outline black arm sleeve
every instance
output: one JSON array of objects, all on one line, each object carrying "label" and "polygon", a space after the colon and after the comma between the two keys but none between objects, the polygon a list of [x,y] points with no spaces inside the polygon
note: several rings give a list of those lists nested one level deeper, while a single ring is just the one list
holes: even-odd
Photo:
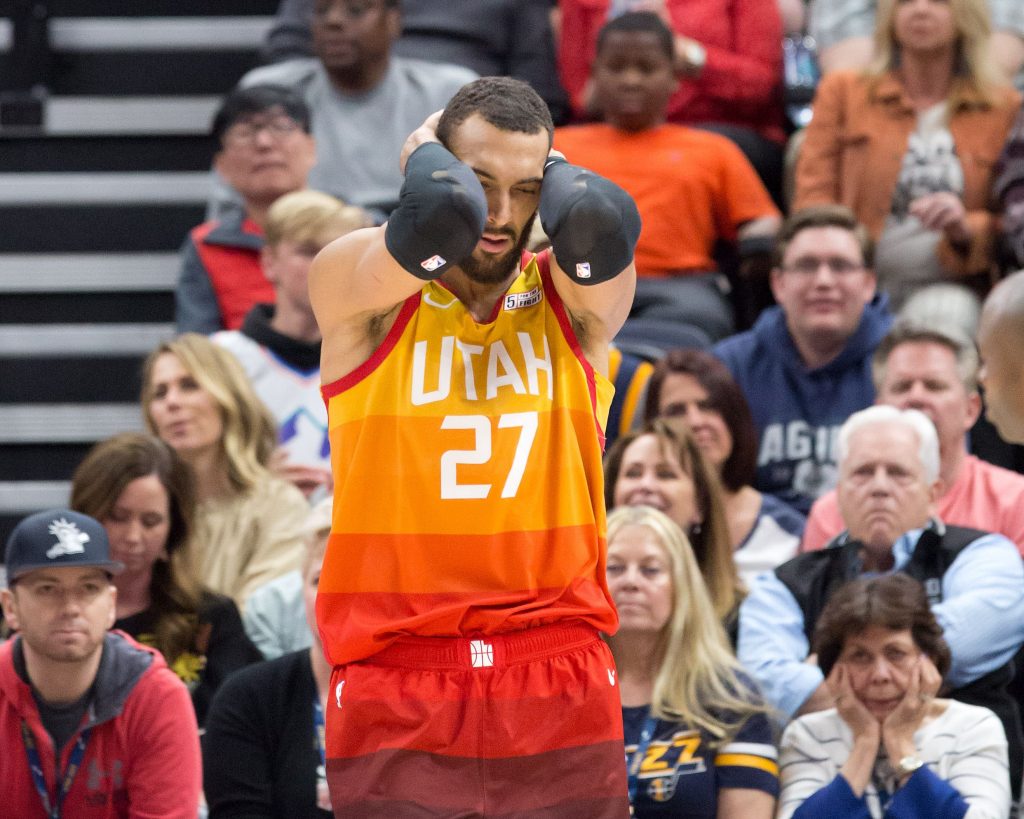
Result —
[{"label": "black arm sleeve", "polygon": [[487,202],[482,188],[473,171],[459,160],[439,143],[426,143],[417,148],[407,160],[405,181],[401,190],[399,204],[388,220],[385,235],[386,246],[391,255],[411,274],[425,280],[436,279],[446,270],[471,254],[482,234],[487,219]]},{"label": "black arm sleeve", "polygon": [[632,261],[641,226],[640,216],[631,197],[616,184],[583,168],[569,164],[564,159],[556,158],[549,161],[544,173],[539,210],[541,224],[551,241],[554,254],[559,266],[576,282],[583,285],[596,284],[611,279],[627,267]]}]

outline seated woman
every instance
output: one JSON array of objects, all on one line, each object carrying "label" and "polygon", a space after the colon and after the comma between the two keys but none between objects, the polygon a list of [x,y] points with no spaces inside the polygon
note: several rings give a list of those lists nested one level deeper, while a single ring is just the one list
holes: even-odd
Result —
[{"label": "seated woman", "polygon": [[873,61],[866,72],[839,71],[826,75],[819,86],[797,166],[793,211],[815,204],[840,203],[850,207],[877,243],[876,265],[880,286],[890,294],[897,310],[908,294],[924,284],[961,277],[981,290],[988,289],[993,258],[994,216],[989,210],[995,164],[1021,100],[994,67],[987,48],[990,31],[986,0],[961,0],[957,2],[884,0],[880,2],[875,24]]},{"label": "seated woman", "polygon": [[834,594],[818,620],[813,644],[819,664],[835,697],[835,708],[801,716],[785,730],[781,750],[782,791],[779,818],[896,817],[931,819],[970,817],[998,819],[1009,815],[1011,797],[1007,772],[1007,743],[1001,722],[988,709],[936,697],[951,656],[921,583],[900,573],[853,580]]},{"label": "seated woman", "polygon": [[750,485],[756,467],[757,451],[757,434],[746,399],[727,368],[715,357],[702,351],[677,349],[669,351],[657,364],[649,382],[645,411],[647,418],[679,419],[685,423],[705,458],[718,473],[734,559],[741,577],[748,586],[759,573],[773,569],[796,554],[805,523],[803,515],[771,495],[764,495]]},{"label": "seated woman", "polygon": [[606,505],[608,509],[624,506],[651,506],[666,514],[688,537],[693,549],[716,615],[734,637],[738,608],[744,594],[744,588],[737,575],[718,480],[685,427],[675,429],[659,419],[621,437],[606,455],[604,468]]},{"label": "seated woman", "polygon": [[622,701],[630,799],[635,816],[735,819],[770,819],[778,792],[776,752],[766,711],[755,688],[732,655],[724,630],[716,619],[690,545],[677,524],[652,507],[636,506],[617,509],[608,517],[608,584],[620,617],[619,631],[607,639],[616,663]]},{"label": "seated woman", "polygon": [[[311,647],[251,666],[232,677],[221,689],[210,708],[203,747],[204,761],[204,785],[210,819],[229,816],[272,817],[279,819],[323,819],[332,815],[327,786],[324,738],[324,715],[330,703],[330,680],[332,669],[325,659],[318,635]],[[310,515],[308,536],[302,570],[306,620],[313,634],[317,636],[315,602],[323,557],[331,524],[331,503],[329,499],[318,504]]]},{"label": "seated woman", "polygon": [[158,649],[190,690],[200,727],[214,692],[225,678],[235,671],[262,658],[246,636],[236,607],[231,599],[205,589],[194,574],[192,534],[195,511],[194,480],[190,470],[171,448],[153,436],[126,432],[95,445],[76,470],[72,479],[71,508],[100,520],[107,532],[112,559],[122,562],[126,568],[112,579],[117,591],[115,627]]},{"label": "seated woman", "polygon": [[270,413],[255,394],[236,358],[204,336],[188,333],[159,346],[144,362],[142,404],[147,426],[191,466],[196,478],[198,504],[195,539],[200,579],[213,590],[231,596],[241,609],[252,589],[297,567],[301,561],[301,530],[310,507],[297,487],[269,473],[268,462],[276,444],[276,433]]}]

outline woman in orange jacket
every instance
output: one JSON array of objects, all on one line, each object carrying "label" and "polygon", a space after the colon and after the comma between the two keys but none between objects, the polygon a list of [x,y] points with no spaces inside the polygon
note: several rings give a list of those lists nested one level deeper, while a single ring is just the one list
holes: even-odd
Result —
[{"label": "woman in orange jacket", "polygon": [[932,282],[960,278],[986,289],[993,260],[994,219],[990,209],[993,167],[1020,104],[1020,96],[1000,78],[986,51],[990,27],[985,0],[884,0],[879,5],[874,38],[874,60],[865,73],[839,71],[825,77],[819,87],[797,167],[793,209],[834,201],[849,206],[877,240],[876,267],[880,283],[898,305],[915,289]]}]

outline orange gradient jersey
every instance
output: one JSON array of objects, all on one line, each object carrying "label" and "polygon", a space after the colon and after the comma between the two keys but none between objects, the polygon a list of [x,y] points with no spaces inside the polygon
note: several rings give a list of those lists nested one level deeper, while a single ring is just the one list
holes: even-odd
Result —
[{"label": "orange gradient jersey", "polygon": [[605,518],[601,456],[604,424],[614,388],[586,362],[547,269],[546,253],[527,264],[499,303],[492,321],[478,324],[460,301],[441,284],[433,281],[405,302],[391,331],[370,359],[350,374],[322,388],[328,411],[335,488],[332,530],[319,583],[317,615],[326,655],[335,666],[368,657],[399,637],[486,635],[570,620],[584,621],[609,634],[618,626],[605,580]]}]

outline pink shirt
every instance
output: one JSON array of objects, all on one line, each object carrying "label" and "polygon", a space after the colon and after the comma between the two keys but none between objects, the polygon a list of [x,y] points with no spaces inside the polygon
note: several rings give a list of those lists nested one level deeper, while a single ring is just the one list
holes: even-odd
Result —
[{"label": "pink shirt", "polygon": [[[946,523],[1002,534],[1015,543],[1024,556],[1024,475],[988,463],[972,455],[968,455],[958,479],[936,503],[937,515]],[[818,499],[811,508],[800,548],[802,552],[819,549],[846,528],[839,511],[836,492],[832,490]]]}]

